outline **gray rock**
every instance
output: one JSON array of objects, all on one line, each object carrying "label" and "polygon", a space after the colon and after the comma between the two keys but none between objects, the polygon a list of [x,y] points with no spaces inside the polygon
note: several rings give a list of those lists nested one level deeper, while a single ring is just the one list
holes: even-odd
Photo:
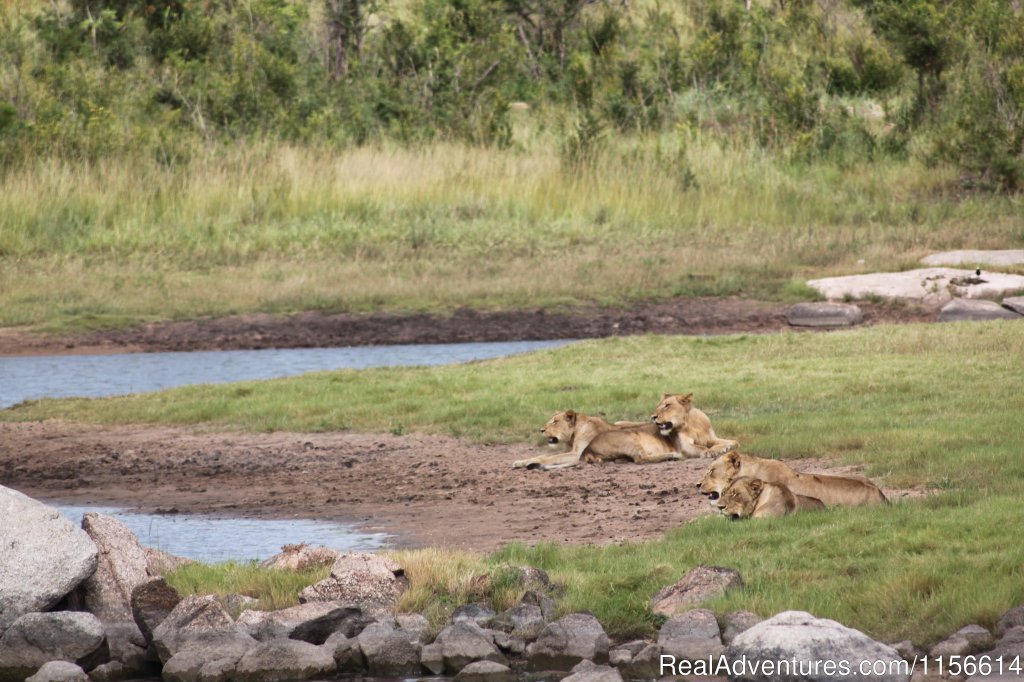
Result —
[{"label": "gray rock", "polygon": [[994,658],[1000,656],[1005,660],[1009,660],[1017,656],[1024,657],[1024,626],[1014,626],[1005,631],[993,650],[989,653]]},{"label": "gray rock", "polygon": [[931,305],[943,304],[953,298],[994,299],[1024,289],[1024,276],[989,272],[983,272],[981,278],[976,278],[974,270],[935,267],[894,273],[878,273],[827,278],[809,281],[808,285],[830,300],[861,299],[876,297],[895,300],[916,301]]},{"label": "gray rock", "polygon": [[[629,642],[618,645],[614,649],[628,652],[631,657],[636,655],[650,644],[650,642],[643,640],[634,640]],[[611,651],[609,654],[609,662],[611,662]]]},{"label": "gray rock", "polygon": [[52,661],[46,663],[33,675],[26,680],[26,682],[89,682],[89,678],[81,667],[73,663],[65,661]]},{"label": "gray rock", "polygon": [[0,565],[0,633],[23,614],[48,610],[72,591],[95,571],[98,559],[97,548],[88,535],[56,510],[9,488],[0,486]]},{"label": "gray rock", "polygon": [[137,626],[133,623],[104,624],[109,654],[109,658],[113,661],[121,663],[126,673],[130,673],[135,677],[145,677],[151,667],[152,659],[147,653],[147,643]]},{"label": "gray rock", "polygon": [[462,621],[471,621],[482,627],[487,627],[488,623],[496,616],[495,612],[488,606],[481,604],[466,604],[458,607],[454,610],[449,620],[450,624]]},{"label": "gray rock", "polygon": [[374,621],[362,614],[359,608],[346,606],[336,608],[323,615],[301,623],[296,626],[290,634],[289,638],[318,645],[324,643],[334,632],[339,632],[348,637],[355,637],[368,625]]},{"label": "gray rock", "polygon": [[308,680],[335,674],[336,665],[332,653],[323,647],[295,640],[276,640],[258,644],[242,656],[231,679],[237,682],[282,682],[290,680]]},{"label": "gray rock", "polygon": [[238,663],[243,655],[257,646],[257,641],[243,632],[236,631],[230,634],[219,632],[200,634],[188,640],[163,666],[162,675],[165,682],[222,682],[229,679],[235,673]]},{"label": "gray rock", "polygon": [[535,671],[546,671],[569,670],[583,660],[589,660],[599,663],[605,663],[608,657],[609,640],[602,626],[592,614],[576,613],[565,616],[546,626],[536,641],[528,646],[526,652],[528,669]]},{"label": "gray rock", "polygon": [[130,603],[134,621],[147,642],[152,641],[154,631],[157,627],[178,605],[181,601],[181,595],[161,577],[156,577],[135,587],[130,596]]},{"label": "gray rock", "polygon": [[87,665],[98,651],[105,650],[105,635],[102,623],[93,614],[82,612],[55,612],[51,613],[28,613],[19,618],[0,636],[0,680],[23,680],[34,673],[46,662],[61,660]]},{"label": "gray rock", "polygon": [[152,640],[161,661],[165,663],[190,640],[200,635],[226,636],[232,637],[237,633],[234,622],[215,595],[194,595],[183,598],[153,631]]},{"label": "gray rock", "polygon": [[134,533],[120,521],[110,516],[88,511],[83,517],[82,528],[92,540],[100,552],[96,571],[83,583],[85,608],[106,624],[117,623],[134,623],[131,604],[131,597],[133,589],[148,580],[146,553]]},{"label": "gray rock", "polygon": [[420,669],[420,645],[412,642],[406,633],[393,627],[390,623],[376,622],[366,627],[357,637],[358,643],[366,662],[367,668],[371,676],[394,677],[416,674]]},{"label": "gray rock", "polygon": [[998,320],[1000,319],[1011,320],[1022,319],[1022,316],[992,301],[962,299],[958,298],[951,301],[941,308],[938,320],[942,322]]},{"label": "gray rock", "polygon": [[185,565],[196,563],[193,560],[183,557],[176,556],[160,550],[148,547],[143,547],[147,558],[147,573],[152,577],[161,577]]},{"label": "gray rock", "polygon": [[157,663],[148,662],[142,670],[127,666],[120,661],[112,660],[94,667],[89,671],[88,676],[91,682],[118,682],[159,677],[161,668]]},{"label": "gray rock", "polygon": [[627,649],[619,647],[610,649],[609,654],[608,663],[613,666],[620,667],[627,664],[632,660],[634,653]]},{"label": "gray rock", "polygon": [[523,586],[530,590],[551,590],[552,584],[549,576],[544,570],[530,566],[518,566]]},{"label": "gray rock", "polygon": [[698,566],[688,572],[675,584],[661,589],[651,598],[651,609],[654,613],[669,616],[689,610],[710,599],[723,595],[727,590],[743,587],[742,577],[737,570],[723,567]]},{"label": "gray rock", "polygon": [[674,656],[678,661],[685,660],[693,661],[721,655],[725,649],[721,641],[719,627],[714,612],[706,609],[696,609],[676,615],[664,623],[659,632],[658,643],[664,654]]},{"label": "gray rock", "polygon": [[812,327],[836,327],[857,325],[863,321],[863,313],[857,305],[829,302],[803,302],[791,306],[787,311],[787,321],[791,326]]},{"label": "gray rock", "polygon": [[343,553],[326,547],[303,543],[283,545],[282,552],[267,559],[260,563],[261,568],[276,570],[295,570],[302,571],[334,564]]},{"label": "gray rock", "polygon": [[760,616],[749,611],[736,611],[726,615],[724,619],[725,627],[722,634],[722,642],[727,646],[732,642],[735,637],[763,620]]},{"label": "gray rock", "polygon": [[[893,648],[875,641],[860,632],[828,619],[819,619],[805,612],[790,611],[779,614],[754,626],[737,636],[725,654],[733,667],[741,659],[761,661],[762,665],[757,671],[748,666],[732,679],[742,682],[747,681],[794,681],[811,682],[840,679],[879,682],[906,682],[909,678],[907,665]],[[816,670],[808,668],[794,670],[781,667],[782,662],[794,660],[809,666],[814,662],[847,662],[850,667],[850,675],[839,675],[835,669],[828,670],[821,666]],[[860,668],[862,662],[869,666],[877,665],[879,674],[861,675]],[[772,661],[777,667],[770,675],[763,665],[764,661]]]},{"label": "gray rock", "polygon": [[347,606],[342,602],[311,602],[275,611],[248,610],[239,615],[237,623],[245,627],[249,634],[258,640],[263,641],[279,638],[290,638],[320,645],[337,630],[349,637],[357,635],[372,619],[364,616],[359,608]]},{"label": "gray rock", "polygon": [[520,604],[505,611],[491,620],[491,627],[525,639],[533,639],[537,637],[547,624],[539,606],[531,604]]},{"label": "gray rock", "polygon": [[401,566],[392,560],[379,555],[351,552],[340,555],[333,564],[329,577],[302,590],[299,596],[300,602],[341,601],[350,606],[357,606],[366,614],[385,614],[393,612],[398,601],[408,584]]},{"label": "gray rock", "polygon": [[953,267],[962,266],[977,267],[981,266],[998,267],[1006,267],[1024,264],[1024,250],[959,250],[932,254],[921,259],[922,264],[930,266],[949,266]]},{"label": "gray rock", "polygon": [[569,676],[563,678],[563,682],[567,680],[571,682],[622,682],[623,678],[619,671],[615,668],[605,665],[598,665],[589,660],[585,660],[574,666]]},{"label": "gray rock", "polygon": [[427,644],[430,640],[430,628],[429,623],[425,617],[420,614],[413,613],[411,614],[398,614],[395,618],[399,628],[407,634],[412,641],[422,644]]},{"label": "gray rock", "polygon": [[343,633],[337,632],[330,636],[323,646],[332,653],[339,673],[360,673],[366,671],[366,663],[356,637],[346,637]]},{"label": "gray rock", "polygon": [[526,640],[521,637],[510,635],[504,632],[491,630],[490,632],[493,638],[494,643],[501,651],[516,655],[524,654],[526,648]]},{"label": "gray rock", "polygon": [[527,590],[521,599],[521,603],[525,604],[534,605],[540,608],[543,617],[546,621],[550,621],[554,619],[556,614],[556,604],[554,599],[546,593],[535,590]]},{"label": "gray rock", "polygon": [[925,652],[919,649],[909,640],[904,640],[891,645],[893,649],[897,652],[902,659],[906,661],[913,661],[925,655]]},{"label": "gray rock", "polygon": [[633,655],[629,661],[620,666],[620,671],[625,679],[655,679],[661,677],[661,666],[660,668],[662,650],[660,646],[652,643],[647,645],[642,649]]},{"label": "gray rock", "polygon": [[449,673],[457,673],[471,662],[485,660],[506,664],[507,660],[496,647],[491,634],[477,625],[471,620],[460,620],[442,630],[433,643],[440,646],[445,670]]},{"label": "gray rock", "polygon": [[1002,299],[1002,306],[1011,311],[1020,315],[1024,315],[1024,296],[1016,296]]},{"label": "gray rock", "polygon": [[492,661],[476,661],[465,666],[454,678],[459,682],[516,682],[516,676],[508,666]]},{"label": "gray rock", "polygon": [[221,600],[226,610],[233,615],[239,615],[245,611],[255,609],[259,603],[258,599],[242,594],[233,593],[222,596]]},{"label": "gray rock", "polygon": [[441,675],[444,671],[444,658],[441,644],[432,643],[422,647],[420,660],[422,667],[426,669],[435,675]]},{"label": "gray rock", "polygon": [[1009,610],[1001,616],[995,627],[994,633],[996,637],[1001,637],[1013,627],[1024,626],[1024,606],[1019,606]]}]

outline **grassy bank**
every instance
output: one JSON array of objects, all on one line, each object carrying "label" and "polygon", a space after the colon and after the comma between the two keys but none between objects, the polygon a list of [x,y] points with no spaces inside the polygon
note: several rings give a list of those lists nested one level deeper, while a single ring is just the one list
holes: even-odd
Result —
[{"label": "grassy bank", "polygon": [[42,159],[0,175],[0,325],[29,325],[51,330],[125,326],[145,321],[258,311],[337,310],[442,310],[461,305],[555,307],[582,302],[627,303],[632,300],[708,294],[786,300],[810,297],[802,282],[809,276],[905,267],[933,249],[1004,247],[1024,241],[1014,197],[957,197],[953,170],[890,159],[867,164],[797,163],[752,145],[724,144],[704,137],[667,135],[609,141],[589,168],[566,171],[555,141],[524,120],[521,144],[509,151],[441,143],[419,148],[364,147],[333,153],[283,146],[251,146],[197,156],[179,167],[122,158],[90,164]]},{"label": "grassy bank", "polygon": [[643,418],[664,390],[693,391],[721,433],[741,440],[747,453],[788,457],[819,456],[866,464],[869,474],[889,486],[921,486],[934,493],[927,498],[877,509],[841,510],[759,523],[731,523],[708,517],[669,532],[663,540],[617,547],[511,546],[447,577],[426,566],[448,563],[443,553],[424,560],[415,605],[453,604],[469,596],[468,579],[481,561],[492,570],[507,564],[530,563],[544,568],[566,587],[563,609],[592,609],[616,637],[650,633],[656,624],[645,608],[649,595],[697,563],[735,566],[743,573],[748,587],[710,605],[722,612],[745,607],[765,615],[789,608],[805,609],[867,631],[879,638],[929,643],[972,621],[990,625],[1001,612],[1024,601],[1024,550],[1010,536],[1024,521],[1018,498],[1024,467],[1019,451],[1024,435],[1019,377],[1024,369],[1024,328],[1014,322],[880,327],[828,334],[790,334],[710,338],[652,337],[597,341],[521,357],[452,367],[333,372],[271,382],[189,388],[119,399],[43,401],[0,413],[0,419],[64,418],[102,423],[142,422],[256,430],[381,430],[449,433],[484,441],[528,440],[551,411],[568,407],[626,418]]}]

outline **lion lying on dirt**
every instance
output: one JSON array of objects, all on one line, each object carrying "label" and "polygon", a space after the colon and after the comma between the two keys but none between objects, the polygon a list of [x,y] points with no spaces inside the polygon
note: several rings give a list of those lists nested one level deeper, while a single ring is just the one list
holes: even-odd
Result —
[{"label": "lion lying on dirt", "polygon": [[554,455],[544,455],[514,462],[513,468],[536,468],[549,469],[571,467],[583,462],[596,462],[620,459],[629,459],[637,463],[647,463],[681,459],[680,453],[675,449],[671,440],[662,436],[655,425],[642,422],[620,422],[610,423],[599,417],[584,415],[571,410],[555,413],[542,430],[550,446],[568,445],[568,451]]},{"label": "lion lying on dirt", "polygon": [[765,482],[759,479],[744,476],[734,479],[720,496],[717,507],[724,515],[734,520],[748,518],[762,518],[784,516],[796,511],[823,509],[824,505],[820,499],[795,494],[786,486],[776,483]]},{"label": "lion lying on dirt", "polygon": [[692,393],[686,395],[672,394],[664,394],[660,402],[651,418],[663,436],[672,440],[677,451],[689,457],[720,456],[733,450],[739,445],[736,441],[718,438],[713,429],[710,420],[706,414],[692,405]]},{"label": "lion lying on dirt", "polygon": [[731,452],[713,461],[698,487],[701,493],[708,495],[713,500],[717,500],[732,482],[741,477],[749,477],[786,486],[793,494],[816,498],[826,506],[855,506],[888,503],[881,489],[865,478],[798,473],[782,461],[755,457],[735,452]]}]

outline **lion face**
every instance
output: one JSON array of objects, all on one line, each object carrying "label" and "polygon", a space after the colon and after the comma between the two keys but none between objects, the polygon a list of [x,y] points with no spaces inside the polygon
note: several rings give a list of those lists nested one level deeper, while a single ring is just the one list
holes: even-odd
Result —
[{"label": "lion face", "polygon": [[577,415],[573,410],[569,410],[557,413],[549,420],[541,431],[546,438],[549,446],[555,447],[562,443],[571,442],[576,425]]},{"label": "lion face", "polygon": [[651,418],[664,436],[670,435],[672,431],[684,425],[688,419],[692,403],[692,393],[684,396],[675,394],[664,394],[662,399]]},{"label": "lion face", "polygon": [[717,500],[723,492],[738,476],[741,465],[740,454],[735,452],[731,452],[718,458],[712,462],[702,480],[698,485],[699,491],[703,494],[708,495],[710,500]]},{"label": "lion face", "polygon": [[723,492],[717,505],[722,514],[734,520],[751,517],[757,505],[758,499],[763,489],[764,483],[760,480],[747,477],[740,477],[733,481]]}]

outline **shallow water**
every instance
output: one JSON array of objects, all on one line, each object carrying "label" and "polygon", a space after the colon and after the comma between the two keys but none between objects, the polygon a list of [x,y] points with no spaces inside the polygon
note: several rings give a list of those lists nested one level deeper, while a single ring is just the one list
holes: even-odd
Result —
[{"label": "shallow water", "polygon": [[226,382],[284,377],[314,371],[348,368],[356,369],[387,366],[437,365],[493,358],[564,345],[571,341],[538,341],[410,345],[330,348],[141,353],[105,355],[79,355],[0,357],[0,409],[26,400],[48,397],[102,397],[152,391],[189,384]]},{"label": "shallow water", "polygon": [[279,553],[283,545],[304,542],[342,550],[372,551],[387,546],[388,535],[381,533],[364,533],[344,524],[297,519],[243,519],[185,515],[142,514],[109,507],[89,507],[60,504],[50,504],[80,526],[83,513],[92,511],[115,517],[133,531],[143,545],[206,563],[234,560],[243,561],[264,559]]}]

